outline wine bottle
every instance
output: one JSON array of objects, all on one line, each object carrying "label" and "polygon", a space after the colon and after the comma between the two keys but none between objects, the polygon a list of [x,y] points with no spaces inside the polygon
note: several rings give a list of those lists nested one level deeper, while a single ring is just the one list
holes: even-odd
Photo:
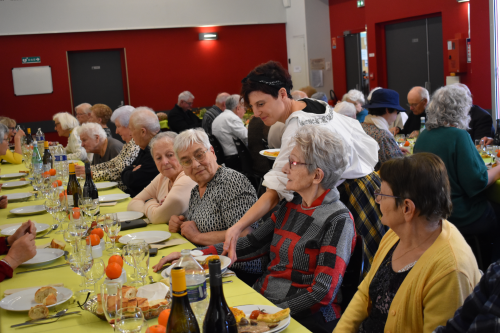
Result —
[{"label": "wine bottle", "polygon": [[494,136],[493,145],[500,145],[500,119],[497,119],[497,123],[496,132]]},{"label": "wine bottle", "polygon": [[76,176],[74,163],[70,163],[69,166],[69,176],[67,188],[67,195],[68,205],[70,208],[74,207],[78,207],[79,202],[79,198],[82,194],[82,190]]},{"label": "wine bottle", "polygon": [[52,163],[52,156],[49,149],[49,143],[48,141],[44,141],[44,145],[43,162],[43,170],[44,172],[48,171],[53,168]]},{"label": "wine bottle", "polygon": [[208,307],[203,324],[203,333],[237,333],[238,331],[235,317],[227,304],[223,293],[221,269],[219,259],[213,259],[209,261],[210,289],[211,293],[209,306]]},{"label": "wine bottle", "polygon": [[28,145],[32,144],[33,142],[33,138],[31,134],[31,129],[29,128],[27,128],[26,143]]},{"label": "wine bottle", "polygon": [[[85,196],[89,196],[93,199],[98,199],[99,195],[98,196],[98,191],[96,186],[92,179],[91,169],[90,167],[90,163],[85,163],[85,181],[83,189],[83,193]],[[101,211],[97,211],[94,215],[98,215]]]},{"label": "wine bottle", "polygon": [[172,302],[170,315],[167,324],[166,332],[169,333],[201,333],[200,332],[197,320],[191,308],[187,292],[185,273],[185,269],[182,267],[173,267],[171,271],[172,293]]}]

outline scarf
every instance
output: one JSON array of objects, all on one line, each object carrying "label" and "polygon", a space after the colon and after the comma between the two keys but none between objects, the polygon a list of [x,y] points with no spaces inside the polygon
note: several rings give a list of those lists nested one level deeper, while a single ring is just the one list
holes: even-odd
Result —
[{"label": "scarf", "polygon": [[385,118],[378,116],[370,115],[370,114],[366,116],[364,122],[368,124],[372,124],[379,128],[379,129],[387,131],[391,136],[393,135],[389,130],[389,125]]}]

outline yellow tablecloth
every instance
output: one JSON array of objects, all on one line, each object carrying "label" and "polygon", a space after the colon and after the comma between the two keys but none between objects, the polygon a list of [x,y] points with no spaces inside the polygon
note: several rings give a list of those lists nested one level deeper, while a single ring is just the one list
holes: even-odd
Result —
[{"label": "yellow tablecloth", "polygon": [[[29,320],[26,312],[14,312],[0,309],[0,332],[11,332],[15,330],[21,330],[26,333],[48,332],[52,333],[61,332],[81,333],[94,332],[112,332],[110,325],[89,312],[83,310],[80,315],[73,315],[62,318],[56,323],[13,329],[9,326]],[[81,277],[74,273],[69,266],[49,270],[18,275],[15,273],[35,268],[31,267],[26,268],[22,267],[17,268],[12,279],[7,279],[0,283],[0,293],[2,297],[5,290],[9,289],[33,287],[63,282],[65,287],[73,290],[75,297],[68,301],[51,309],[51,314],[66,308],[70,311],[80,310],[75,300],[84,301],[86,296],[74,292],[80,288]],[[223,280],[232,280],[234,283],[224,284],[224,291],[227,302],[231,306],[251,304],[272,305],[267,299],[234,276]],[[42,199],[25,202],[9,203],[7,209],[0,210],[0,225],[25,222],[29,219],[37,222],[51,224],[52,219],[49,213],[29,216],[19,216],[8,213],[11,209],[30,205],[44,204]],[[161,258],[171,252],[194,247],[190,242],[184,244],[159,250],[158,255],[150,258],[150,269],[149,273],[155,281],[159,281],[162,277],[151,269]],[[119,212],[127,210],[127,205],[131,198],[119,202],[113,207],[101,207],[101,213]],[[120,232],[121,235],[142,231],[169,230],[166,225],[150,225],[144,228],[129,230]],[[3,164],[0,174],[14,173],[24,169],[24,165],[17,165]],[[282,332],[288,333],[295,332],[310,332],[293,319],[288,328]],[[30,192],[33,188],[29,185],[20,188],[10,189],[2,189],[1,194]],[[36,239],[37,246],[50,242],[52,238],[63,240],[62,234],[56,234],[54,230],[47,239]],[[100,195],[118,193],[124,193],[117,188],[98,191]],[[49,267],[64,263],[64,258],[60,258],[43,267]],[[150,319],[149,326],[157,324],[157,319]],[[104,278],[96,284],[96,290],[99,290]],[[179,234],[173,234],[171,238],[184,238]],[[110,255],[104,254],[103,259],[106,263]],[[11,180],[0,180],[1,183],[20,179]],[[132,270],[132,268],[125,265],[125,270]]]}]

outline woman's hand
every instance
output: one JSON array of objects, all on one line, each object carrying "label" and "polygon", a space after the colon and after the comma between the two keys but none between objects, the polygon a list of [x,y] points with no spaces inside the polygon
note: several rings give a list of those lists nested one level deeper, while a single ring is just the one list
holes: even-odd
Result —
[{"label": "woman's hand", "polygon": [[141,168],[141,165],[137,165],[139,166],[135,166],[133,170],[133,172],[134,172]]},{"label": "woman's hand", "polygon": [[8,262],[12,269],[14,269],[24,262],[32,258],[36,255],[36,248],[34,239],[35,235],[30,233],[26,234],[15,241],[9,250],[8,254],[4,259]]},{"label": "woman's hand", "polygon": [[225,240],[222,255],[225,255],[231,259],[231,263],[232,263],[236,262],[237,258],[236,251],[236,244],[241,233],[241,229],[239,228],[237,224],[235,224],[227,230],[226,229]]},{"label": "woman's hand", "polygon": [[196,241],[196,237],[200,234],[200,232],[196,225],[194,221],[184,221],[180,226],[181,231],[180,231],[182,236],[183,236],[193,243],[197,244],[200,243]]},{"label": "woman's hand", "polygon": [[1,196],[0,199],[0,209],[4,209],[7,208],[8,202],[7,196]]},{"label": "woman's hand", "polygon": [[401,152],[405,155],[409,154],[410,153],[407,149],[403,147],[399,147]]},{"label": "woman's hand", "polygon": [[7,240],[9,245],[12,246],[14,242],[26,234],[31,234],[36,235],[36,227],[34,223],[29,220],[28,221],[22,224],[16,231],[13,235],[9,236]]},{"label": "woman's hand", "polygon": [[186,218],[182,215],[176,216],[177,215],[172,215],[169,221],[169,232],[174,233],[179,233],[181,229],[181,226],[185,219]]},{"label": "woman's hand", "polygon": [[181,257],[181,253],[179,252],[173,252],[168,255],[162,258],[158,264],[153,267],[154,272],[156,272],[162,268],[165,263],[171,262],[180,258]]},{"label": "woman's hand", "polygon": [[25,132],[21,129],[19,129],[15,135],[14,138],[15,143],[17,141],[19,141],[20,142],[22,137],[25,136]]}]

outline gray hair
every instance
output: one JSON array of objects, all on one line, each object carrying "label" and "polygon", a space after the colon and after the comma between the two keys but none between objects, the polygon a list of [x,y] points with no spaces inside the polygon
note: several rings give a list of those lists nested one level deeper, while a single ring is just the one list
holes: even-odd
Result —
[{"label": "gray hair", "polygon": [[220,104],[226,102],[227,99],[230,95],[228,93],[222,92],[217,95],[215,102],[216,104]]},{"label": "gray hair", "polygon": [[456,85],[460,87],[466,91],[467,95],[471,97],[472,100],[472,96],[473,97],[471,92],[467,85],[460,83],[456,83]]},{"label": "gray hair", "polygon": [[415,89],[419,94],[421,98],[422,99],[426,99],[428,102],[430,99],[430,98],[428,90],[424,88],[419,86],[416,86],[409,90],[411,91]]},{"label": "gray hair", "polygon": [[163,132],[158,134],[150,141],[149,146],[151,154],[153,155],[153,150],[155,145],[161,140],[174,144],[175,140],[175,139],[178,135],[177,133],[169,131],[170,132]]},{"label": "gray hair", "polygon": [[373,89],[372,89],[369,94],[367,98],[368,104],[371,101],[372,95],[374,91],[381,89],[384,89],[381,87],[377,87]]},{"label": "gray hair", "polygon": [[340,102],[335,105],[334,110],[336,112],[345,116],[356,119],[356,107],[352,103],[343,101],[345,102]]},{"label": "gray hair", "polygon": [[110,120],[114,123],[118,120],[121,126],[126,127],[128,127],[129,122],[131,115],[134,110],[134,107],[127,105],[118,108],[114,111],[112,115]]},{"label": "gray hair", "polygon": [[175,138],[174,147],[174,152],[179,160],[178,153],[187,150],[190,146],[197,143],[202,144],[205,148],[209,149],[211,146],[208,136],[205,131],[201,128],[194,129],[190,129],[186,130],[181,133]]},{"label": "gray hair", "polygon": [[92,105],[88,103],[82,103],[75,107],[75,112],[76,112],[78,108],[82,108],[82,110],[85,114],[89,114],[91,111],[91,109],[89,109],[93,106]]},{"label": "gray hair", "polygon": [[77,132],[80,137],[84,133],[88,135],[89,136],[99,136],[99,142],[102,143],[107,137],[106,133],[102,127],[102,126],[96,123],[86,123],[81,125],[81,126],[77,128]]},{"label": "gray hair", "polygon": [[160,130],[160,126],[158,118],[155,112],[151,108],[142,106],[137,108],[132,112],[129,120],[129,124],[132,123],[133,128],[143,127],[152,134],[157,134]]},{"label": "gray hair", "polygon": [[306,125],[299,128],[294,138],[296,146],[299,147],[307,164],[307,168],[310,174],[317,168],[321,169],[324,173],[324,177],[321,184],[324,189],[333,189],[347,167],[348,161],[346,150],[342,138],[325,127],[313,125]]},{"label": "gray hair", "polygon": [[235,110],[240,103],[241,99],[241,96],[238,94],[233,94],[226,99],[226,109],[233,111]]},{"label": "gray hair", "polygon": [[54,115],[53,118],[54,121],[58,120],[63,130],[70,130],[75,128],[79,126],[79,122],[78,122],[77,118],[76,118],[67,112],[61,112]]},{"label": "gray hair", "polygon": [[1,123],[0,124],[0,143],[2,143],[4,139],[4,137],[9,131],[9,130],[7,126]]},{"label": "gray hair", "polygon": [[292,92],[291,95],[294,100],[299,100],[303,98],[307,98],[308,97],[306,93],[302,91],[298,90],[296,90]]},{"label": "gray hair", "polygon": [[178,103],[180,103],[182,101],[188,101],[190,99],[194,99],[194,95],[190,92],[188,91],[183,91],[183,92],[179,94],[178,99]]},{"label": "gray hair", "polygon": [[435,91],[427,107],[426,113],[427,113],[426,129],[431,130],[440,127],[449,127],[451,126],[466,130],[470,121],[470,117],[469,113],[472,106],[472,99],[461,86],[454,85],[450,85],[441,88]]},{"label": "gray hair", "polygon": [[358,90],[354,89],[352,89],[345,95],[344,96],[342,100],[344,101],[344,97],[347,99],[348,99],[353,102],[358,102],[362,104],[366,103],[365,102],[364,96],[362,92]]},{"label": "gray hair", "polygon": [[328,102],[328,98],[326,94],[323,92],[317,92],[310,97],[317,100],[321,100],[323,101]]}]

